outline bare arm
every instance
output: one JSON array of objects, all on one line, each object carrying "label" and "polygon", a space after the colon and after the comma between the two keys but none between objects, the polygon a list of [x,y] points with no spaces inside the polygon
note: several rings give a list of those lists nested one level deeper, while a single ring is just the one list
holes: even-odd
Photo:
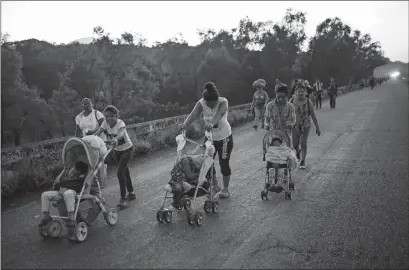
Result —
[{"label": "bare arm", "polygon": [[[87,135],[91,135],[98,131],[99,127],[96,127],[96,128],[87,132]],[[106,118],[99,118],[101,119],[97,119],[97,120],[99,124],[99,126],[101,126],[105,119]]]},{"label": "bare arm", "polygon": [[214,126],[215,125],[219,122],[219,121],[226,113],[228,109],[228,105],[226,101],[222,101],[224,102],[221,102],[213,118],[210,123]]},{"label": "bare arm", "polygon": [[104,130],[101,125],[98,129],[93,135],[99,136],[103,133],[101,132],[104,132]]},{"label": "bare arm", "polygon": [[256,102],[255,98],[255,94],[253,94],[253,100],[251,105],[250,110],[253,110],[255,106]]},{"label": "bare arm", "polygon": [[271,119],[270,114],[270,109],[272,105],[272,102],[274,101],[270,102],[266,105],[265,116],[264,114],[265,122],[265,126],[268,127],[270,123]]},{"label": "bare arm", "polygon": [[75,137],[81,137],[82,133],[81,130],[77,124],[76,126],[75,133]]},{"label": "bare arm", "polygon": [[314,110],[314,107],[311,101],[309,99],[309,104],[307,105],[311,108],[309,108],[311,113],[311,117],[317,129],[319,129],[318,121]]},{"label": "bare arm", "polygon": [[265,108],[269,102],[269,97],[266,91],[264,92],[265,94]]},{"label": "bare arm", "polygon": [[296,122],[296,113],[295,108],[293,104],[290,103],[288,104],[289,108],[288,107],[289,111],[288,117],[285,121],[285,124],[288,126],[294,126]]},{"label": "bare arm", "polygon": [[199,101],[198,101],[195,106],[191,113],[189,115],[184,122],[184,126],[188,126],[193,122],[199,118],[200,114],[201,114],[203,109]]}]

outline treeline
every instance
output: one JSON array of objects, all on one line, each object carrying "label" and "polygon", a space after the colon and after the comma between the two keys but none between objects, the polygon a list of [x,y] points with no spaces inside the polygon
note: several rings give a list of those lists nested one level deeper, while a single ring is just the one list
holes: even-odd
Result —
[{"label": "treeline", "polygon": [[227,97],[231,105],[251,102],[253,93],[252,82],[258,78],[263,78],[268,82],[267,91],[272,96],[276,77],[288,85],[295,76],[313,80],[319,77],[325,82],[333,75],[341,85],[347,84],[351,78],[355,84],[362,78],[371,76],[374,68],[389,62],[384,56],[379,43],[372,41],[371,36],[353,29],[338,18],[328,18],[317,26],[315,35],[308,40],[308,50],[303,52],[302,47],[307,40],[304,28],[306,23],[305,13],[289,9],[279,24],[272,21],[256,22],[247,18],[241,19],[237,28],[217,32],[212,29],[197,30],[202,42],[198,46],[190,47],[181,35],[171,38],[165,42],[148,47],[143,37],[124,32],[119,39],[114,40],[100,27],[94,27],[94,41],[87,45],[75,43],[57,45],[34,39],[8,43],[6,34],[2,36],[1,47],[2,90],[1,109],[1,136],[2,146],[15,145],[74,134],[74,117],[81,111],[80,100],[84,97],[90,97],[98,110],[112,103],[121,109],[121,118],[130,124],[188,113],[200,96],[202,84],[210,80],[215,81],[223,96]]}]

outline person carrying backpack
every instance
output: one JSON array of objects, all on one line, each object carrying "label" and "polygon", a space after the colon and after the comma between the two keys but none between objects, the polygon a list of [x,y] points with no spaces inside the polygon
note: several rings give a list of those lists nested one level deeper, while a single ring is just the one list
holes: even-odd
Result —
[{"label": "person carrying backpack", "polygon": [[319,126],[317,118],[314,110],[314,106],[310,99],[306,98],[307,90],[303,84],[298,84],[295,89],[295,97],[288,101],[293,104],[295,108],[296,116],[296,122],[292,130],[292,139],[293,147],[297,153],[297,157],[300,161],[300,169],[306,169],[305,160],[307,153],[307,142],[311,124],[310,118],[312,118],[316,128],[316,133],[319,137],[321,133]]}]

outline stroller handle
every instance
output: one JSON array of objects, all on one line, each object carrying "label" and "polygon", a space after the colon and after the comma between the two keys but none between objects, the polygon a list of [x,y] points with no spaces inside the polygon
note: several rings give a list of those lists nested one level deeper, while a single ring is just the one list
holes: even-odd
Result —
[{"label": "stroller handle", "polygon": [[[201,144],[191,139],[186,136],[186,131],[184,130],[183,129],[182,134],[186,141],[194,144],[198,146],[203,146],[201,147],[205,146],[205,144]],[[206,130],[205,135],[205,137],[210,141],[212,141],[212,132],[207,132]]]}]

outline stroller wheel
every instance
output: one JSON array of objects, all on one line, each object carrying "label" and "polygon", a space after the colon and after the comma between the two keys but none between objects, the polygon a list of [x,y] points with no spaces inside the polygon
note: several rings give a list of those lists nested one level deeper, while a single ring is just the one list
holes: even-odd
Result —
[{"label": "stroller wheel", "polygon": [[164,222],[163,215],[163,209],[161,209],[157,211],[156,217],[158,222],[162,224]]},{"label": "stroller wheel", "polygon": [[267,192],[263,190],[262,192],[261,190],[261,199],[264,200],[268,200],[267,196]]},{"label": "stroller wheel", "polygon": [[183,203],[184,209],[187,211],[189,211],[191,207],[191,200],[188,198],[186,198]]},{"label": "stroller wheel", "polygon": [[285,192],[285,199],[287,200],[291,200],[292,198],[291,193],[289,192]]},{"label": "stroller wheel", "polygon": [[197,212],[194,217],[195,218],[195,222],[197,226],[201,226],[203,223],[203,217],[202,213],[198,212]]},{"label": "stroller wheel", "polygon": [[214,201],[212,207],[212,212],[215,214],[219,212],[219,203],[218,201]]},{"label": "stroller wheel", "polygon": [[52,238],[58,238],[60,235],[62,231],[62,225],[59,220],[53,219],[52,221],[48,223],[45,229],[46,230],[46,234]]},{"label": "stroller wheel", "polygon": [[49,238],[48,234],[47,236],[46,228],[44,227],[40,227],[39,229],[39,233],[41,237],[45,240]]},{"label": "stroller wheel", "polygon": [[171,223],[172,219],[172,212],[168,210],[166,211],[164,211],[162,212],[164,221],[168,224]]},{"label": "stroller wheel", "polygon": [[189,225],[194,225],[195,221],[195,219],[194,221],[195,216],[194,212],[190,211],[189,211],[187,215],[187,220]]},{"label": "stroller wheel", "polygon": [[85,241],[88,235],[88,227],[86,223],[84,222],[80,222],[75,226],[74,230],[74,234],[73,237],[76,242],[80,243]]},{"label": "stroller wheel", "polygon": [[212,210],[212,202],[208,200],[206,200],[204,204],[204,212],[206,213],[210,213]]},{"label": "stroller wheel", "polygon": [[294,183],[290,182],[289,184],[289,188],[290,190],[294,190],[295,188],[294,187]]},{"label": "stroller wheel", "polygon": [[106,212],[104,212],[104,218],[108,225],[112,226],[116,225],[116,224],[118,220],[118,214],[116,209],[111,209]]}]

